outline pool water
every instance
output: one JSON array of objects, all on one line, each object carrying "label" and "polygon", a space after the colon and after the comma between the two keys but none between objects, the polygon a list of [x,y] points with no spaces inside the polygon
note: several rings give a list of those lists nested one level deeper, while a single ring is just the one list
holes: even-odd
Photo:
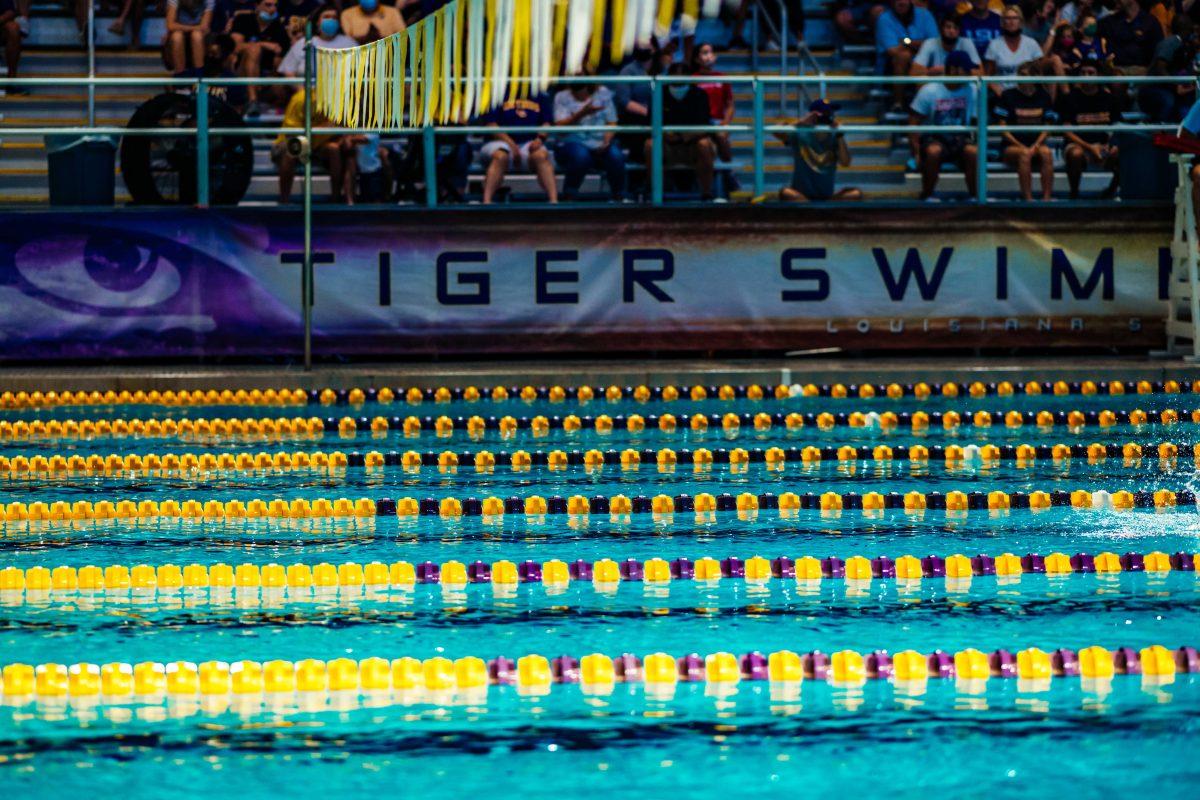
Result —
[{"label": "pool water", "polygon": [[[883,792],[908,798],[939,788],[954,797],[1045,796],[1099,789],[1185,796],[1195,787],[1200,676],[1180,672],[1172,680],[1122,674],[1103,682],[1057,677],[1045,685],[1005,679],[840,685],[808,679],[797,688],[746,680],[731,685],[679,683],[671,693],[638,683],[617,683],[608,690],[555,684],[542,694],[499,685],[468,697],[205,697],[138,703],[54,697],[6,698],[0,708],[0,786],[56,797],[91,792],[142,795],[235,791],[251,796],[391,791],[423,796],[506,793],[545,796],[618,789],[636,796]],[[1200,643],[1200,580],[1193,571],[975,577],[965,580],[691,581],[454,586],[291,592],[239,589],[109,593],[0,591],[0,663],[11,664],[398,658],[670,653],[942,651],[1195,646]],[[459,424],[453,437],[325,433],[318,437],[12,439],[0,442],[0,456],[333,451],[496,453],[495,470],[384,467],[0,474],[3,502],[489,497],[798,493],[1199,489],[1192,455],[1200,430],[1190,419],[1191,395],[1053,396],[916,400],[809,398],[662,403],[468,402],[294,408],[106,406],[0,412],[0,419],[301,416],[490,415],[960,410],[1114,410],[1180,410],[1180,424],[1040,429],[1036,426],[883,431],[867,428],[678,431],[498,433],[472,440]],[[1,568],[133,565],[548,561],[881,556],[1197,552],[1200,521],[1195,508],[1102,510],[1057,507],[1038,512],[861,511],[652,516],[438,517],[335,519],[7,521]],[[860,461],[696,469],[692,465],[514,470],[500,454],[554,450],[984,444],[1141,444],[1146,457],[962,464]],[[1165,462],[1152,455],[1164,440],[1178,445],[1179,457]]]}]

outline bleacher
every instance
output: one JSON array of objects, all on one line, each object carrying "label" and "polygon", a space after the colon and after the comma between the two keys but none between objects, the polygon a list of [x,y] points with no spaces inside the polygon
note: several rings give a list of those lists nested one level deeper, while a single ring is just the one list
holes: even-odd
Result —
[{"label": "bleacher", "polygon": [[[913,199],[917,196],[921,178],[906,166],[910,153],[903,134],[849,133],[853,164],[839,171],[839,185],[860,187],[870,199]],[[61,5],[39,4],[34,7],[31,36],[26,40],[21,64],[24,77],[82,77],[87,75],[87,55],[72,19]],[[48,201],[48,181],[45,149],[40,139],[5,137],[0,128],[0,204],[36,204]],[[0,125],[81,125],[86,123],[87,93],[84,86],[55,88],[34,87],[27,96],[0,96]],[[144,22],[141,49],[130,51],[126,41],[107,31],[111,16],[96,18],[97,76],[166,77],[157,46],[164,32],[163,19],[151,16]],[[817,69],[827,75],[873,75],[874,52],[870,46],[839,46],[822,1],[809,0],[806,43],[812,58],[806,65],[808,75]],[[896,123],[886,112],[890,95],[882,89],[857,86],[830,86],[829,99],[842,105],[842,124]],[[125,125],[139,103],[161,90],[151,87],[99,87],[96,94],[96,123],[102,125]],[[748,132],[731,134],[734,160],[718,168],[735,175],[740,188],[730,199],[749,200],[753,193],[753,136]],[[274,203],[278,178],[269,157],[270,136],[257,138],[254,177],[243,203]],[[769,196],[789,181],[792,165],[786,147],[770,136],[765,145],[765,187]],[[765,105],[767,124],[788,123],[802,105],[796,90],[789,90],[786,109],[781,109],[778,87],[766,90]],[[994,197],[1016,196],[1016,175],[997,161],[989,165],[989,194]],[[718,68],[729,74],[750,74],[753,54],[745,50],[721,51]],[[736,123],[751,125],[753,100],[749,87],[735,87]],[[509,176],[513,198],[540,197],[531,176]],[[939,184],[939,195],[965,191],[964,177],[948,165]],[[1097,191],[1109,183],[1107,172],[1085,172],[1083,192]],[[762,50],[758,57],[760,73],[778,73],[778,54]],[[726,33],[719,23],[703,23],[699,38],[721,42]],[[315,192],[319,202],[328,196],[328,179],[318,173]],[[271,126],[281,121],[277,112],[267,112],[256,124]],[[583,192],[600,193],[600,176],[592,176]],[[474,170],[470,196],[477,197],[482,170]],[[1057,190],[1065,195],[1067,178],[1058,164]],[[117,177],[117,202],[128,201],[123,182]],[[798,73],[794,51],[789,74]],[[990,149],[998,150],[998,136]]]}]

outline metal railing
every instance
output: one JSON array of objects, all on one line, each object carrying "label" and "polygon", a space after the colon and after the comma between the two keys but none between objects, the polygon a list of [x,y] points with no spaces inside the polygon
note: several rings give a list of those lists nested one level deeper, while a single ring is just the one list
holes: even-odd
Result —
[{"label": "metal railing", "polygon": [[[0,123],[0,137],[31,137],[53,135],[169,136],[193,135],[197,136],[197,206],[206,207],[210,201],[206,144],[213,135],[298,136],[379,133],[421,136],[427,176],[435,169],[437,140],[441,137],[494,134],[498,132],[531,132],[530,127],[504,128],[481,125],[444,125],[395,129],[333,127],[291,128],[264,126],[210,127],[207,112],[208,88],[251,85],[304,85],[304,78],[0,78],[0,84],[40,87],[86,86],[90,97],[98,86],[144,86],[189,89],[197,94],[197,123],[194,127],[138,128],[115,126],[14,126]],[[764,95],[769,88],[781,94],[789,87],[812,87],[824,94],[827,86],[921,85],[932,82],[928,77],[819,76],[723,76],[720,80],[752,91],[752,116],[749,124],[679,126],[662,124],[664,88],[671,84],[696,83],[712,79],[698,76],[615,76],[558,78],[555,85],[650,83],[652,98],[649,125],[585,126],[552,126],[537,130],[552,135],[601,132],[648,134],[652,144],[649,199],[652,205],[663,205],[663,134],[698,132],[751,133],[754,194],[761,195],[765,188],[765,145],[769,136],[794,130],[794,121],[767,121]],[[988,118],[992,87],[1016,83],[1063,84],[1173,84],[1193,82],[1196,78],[1159,76],[1085,77],[938,77],[936,82],[973,87],[977,113],[972,125],[945,126],[886,123],[840,124],[836,130],[846,134],[894,134],[927,133],[973,135],[978,142],[986,142],[990,135],[1048,131],[1053,134],[1070,131],[1151,132],[1176,130],[1177,125],[1136,123],[1101,126],[1041,125],[996,125]],[[988,159],[978,157],[976,202],[985,203],[988,197]],[[436,181],[426,182],[427,205],[438,205]],[[311,202],[311,176],[305,178],[305,202]]]}]

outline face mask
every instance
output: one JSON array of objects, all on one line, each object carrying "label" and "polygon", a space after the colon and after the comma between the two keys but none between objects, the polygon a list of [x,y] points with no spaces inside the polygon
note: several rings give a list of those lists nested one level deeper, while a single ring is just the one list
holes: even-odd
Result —
[{"label": "face mask", "polygon": [[378,7],[378,0],[360,0],[359,4],[362,10],[368,14],[374,12]]},{"label": "face mask", "polygon": [[259,15],[260,19],[264,22],[269,22],[273,21],[278,18],[278,12],[260,12]]},{"label": "face mask", "polygon": [[677,100],[682,100],[688,92],[690,87],[686,85],[673,85],[668,87],[668,90],[673,97]]},{"label": "face mask", "polygon": [[1069,49],[1073,47],[1075,43],[1073,37],[1066,36],[1068,37],[1060,37],[1059,42],[1063,48]]},{"label": "face mask", "polygon": [[332,38],[337,35],[339,28],[339,24],[337,20],[332,18],[323,18],[319,24],[319,29],[322,36],[326,38]]},{"label": "face mask", "polygon": [[1083,30],[1083,33],[1088,36],[1094,36],[1097,31],[1097,27],[1095,24],[1086,26]]},{"label": "face mask", "polygon": [[945,50],[951,51],[956,48],[959,37],[955,36],[954,38],[947,38],[943,37],[943,45]]}]

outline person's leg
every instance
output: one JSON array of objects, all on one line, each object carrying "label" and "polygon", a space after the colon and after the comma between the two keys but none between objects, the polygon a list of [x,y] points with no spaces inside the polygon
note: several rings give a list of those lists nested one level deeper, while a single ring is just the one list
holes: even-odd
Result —
[{"label": "person's leg", "polygon": [[935,140],[927,140],[921,147],[920,171],[922,176],[922,186],[920,198],[925,199],[932,195],[940,175],[940,169],[944,150],[942,144]]},{"label": "person's leg", "polygon": [[[910,71],[913,55],[911,50],[903,46],[899,46],[888,51],[891,68],[891,75],[898,77],[907,76]],[[896,82],[893,86],[893,101],[894,105],[903,107],[905,102],[906,84]]]},{"label": "person's leg", "polygon": [[591,164],[591,153],[586,146],[576,140],[567,140],[560,145],[557,153],[564,175],[562,195],[564,199],[574,199],[577,195]]},{"label": "person's leg", "polygon": [[131,13],[131,20],[132,24],[130,45],[131,49],[137,49],[140,45],[140,35],[143,21],[145,14],[145,0],[131,0],[131,3],[127,3],[127,7]]},{"label": "person's leg", "polygon": [[543,146],[529,155],[529,168],[537,177],[539,184],[546,193],[548,202],[554,204],[558,199],[557,182],[554,170],[554,165],[547,147]]},{"label": "person's leg", "polygon": [[342,202],[344,187],[344,167],[343,152],[340,137],[325,145],[325,149],[330,179],[331,195],[333,202]]},{"label": "person's leg", "polygon": [[168,35],[168,40],[167,51],[171,71],[178,73],[183,71],[187,68],[186,51],[186,36],[185,32],[179,31],[171,31]]},{"label": "person's leg", "polygon": [[1064,152],[1069,189],[1069,195],[1071,199],[1077,199],[1079,192],[1079,187],[1082,173],[1086,165],[1087,158],[1083,149],[1076,144],[1071,143],[1066,145]]},{"label": "person's leg", "polygon": [[605,171],[609,185],[612,199],[619,200],[624,199],[626,174],[625,169],[625,152],[614,142],[600,153],[600,167]]},{"label": "person's leg", "polygon": [[725,161],[732,161],[733,156],[731,143],[728,134],[722,133],[717,133],[712,136],[717,148],[717,154],[720,160]]},{"label": "person's leg", "polygon": [[284,152],[278,157],[279,179],[279,203],[284,204],[289,203],[295,176],[296,168],[296,159]]},{"label": "person's leg", "polygon": [[1053,198],[1054,178],[1054,174],[1053,155],[1050,148],[1044,144],[1038,148],[1036,157],[1039,163],[1042,197],[1043,201],[1049,201]]},{"label": "person's leg", "polygon": [[1006,164],[1017,173],[1020,193],[1023,200],[1028,201],[1032,200],[1032,156],[1022,148],[1008,146],[1003,153],[1003,159]]},{"label": "person's leg", "polygon": [[204,31],[200,30],[193,30],[189,32],[190,54],[190,61],[189,66],[196,69],[200,69],[204,66],[205,56],[205,43],[206,35]]},{"label": "person's leg", "polygon": [[[13,78],[18,77],[18,69],[21,52],[21,35],[18,22],[13,19],[5,23],[2,31],[4,42],[5,59],[8,77]],[[17,87],[10,87],[10,92]]]},{"label": "person's leg", "polygon": [[126,23],[131,11],[132,0],[124,0],[121,7],[119,14],[109,26],[108,30],[117,35],[123,35]]},{"label": "person's leg", "polygon": [[716,147],[711,137],[705,136],[693,142],[693,161],[702,200],[711,200],[714,196],[713,188],[714,184],[714,165],[716,157]]},{"label": "person's leg", "polygon": [[[261,61],[262,49],[260,43],[252,42],[245,42],[238,50],[238,74],[246,78],[256,78],[261,76]],[[258,86],[254,84],[247,84],[247,94],[248,102],[255,105],[258,100]]]},{"label": "person's leg", "polygon": [[1108,198],[1116,196],[1119,186],[1120,175],[1119,166],[1119,155],[1116,147],[1111,147],[1109,152],[1103,163],[1103,168],[1111,171],[1112,175],[1109,186],[1102,192],[1102,196]]},{"label": "person's leg", "polygon": [[834,193],[832,199],[836,201],[860,201],[864,199],[863,192],[857,187],[844,187]]},{"label": "person's leg", "polygon": [[789,186],[780,188],[779,195],[780,200],[787,202],[806,202],[807,198],[799,191]]},{"label": "person's leg", "polygon": [[508,170],[511,159],[508,149],[504,147],[497,147],[492,149],[486,170],[483,187],[482,202],[487,205],[492,202],[495,192],[499,189]]},{"label": "person's leg", "polygon": [[731,38],[729,44],[730,48],[743,48],[749,45],[743,37],[745,20],[751,0],[740,0],[734,15],[734,18],[731,24]]},{"label": "person's leg", "polygon": [[342,181],[342,192],[346,205],[355,205],[356,189],[357,165],[355,137],[345,136],[341,141]]},{"label": "person's leg", "polygon": [[960,165],[963,170],[968,193],[972,199],[976,196],[977,158],[978,153],[977,148],[973,145],[964,145]]}]

